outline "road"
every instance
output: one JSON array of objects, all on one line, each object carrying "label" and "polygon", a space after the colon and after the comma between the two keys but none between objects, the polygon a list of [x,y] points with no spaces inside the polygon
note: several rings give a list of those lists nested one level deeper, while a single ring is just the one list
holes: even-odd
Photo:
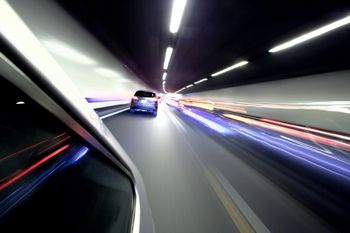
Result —
[{"label": "road", "polygon": [[[161,233],[200,233],[253,232],[336,232],[332,227],[294,198],[283,186],[276,185],[265,173],[251,162],[241,158],[251,156],[248,152],[237,147],[232,147],[223,146],[227,139],[184,117],[175,110],[163,104],[160,108],[157,118],[141,114],[133,114],[126,112],[104,119],[104,121],[139,169],[143,176],[155,224],[156,232]],[[258,154],[269,155],[267,151],[260,150]],[[271,166],[267,170],[278,170]],[[242,140],[236,136],[237,141]]]}]

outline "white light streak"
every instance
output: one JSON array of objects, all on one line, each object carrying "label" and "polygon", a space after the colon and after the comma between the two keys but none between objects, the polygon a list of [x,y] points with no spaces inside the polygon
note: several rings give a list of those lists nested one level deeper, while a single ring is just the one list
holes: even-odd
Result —
[{"label": "white light streak", "polygon": [[326,33],[350,23],[350,16],[348,16],[344,18],[336,21],[327,25],[307,33],[295,38],[277,46],[276,46],[269,50],[269,52],[274,53],[294,46],[319,36]]},{"label": "white light streak", "polygon": [[184,11],[186,4],[187,0],[173,0],[173,3],[171,17],[169,29],[171,33],[175,33],[178,32],[181,22]]},{"label": "white light streak", "polygon": [[166,49],[166,52],[164,62],[163,69],[166,70],[168,69],[168,67],[171,57],[173,50],[173,48],[169,47]]},{"label": "white light streak", "polygon": [[208,80],[207,78],[204,78],[198,81],[194,82],[194,84],[198,84],[204,82]]},{"label": "white light streak", "polygon": [[71,61],[82,64],[87,65],[93,65],[97,63],[94,60],[78,51],[76,49],[72,48],[65,44],[61,42],[53,40],[45,40],[47,41],[43,41],[44,46],[51,52],[59,56]]},{"label": "white light streak", "polygon": [[243,66],[249,63],[248,61],[242,61],[240,62],[239,62],[231,66],[219,71],[210,75],[213,77],[218,76],[222,74],[235,69]]}]

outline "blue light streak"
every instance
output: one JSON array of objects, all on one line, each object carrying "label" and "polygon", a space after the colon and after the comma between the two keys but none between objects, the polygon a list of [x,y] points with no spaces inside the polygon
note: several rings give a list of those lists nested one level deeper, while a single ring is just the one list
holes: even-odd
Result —
[{"label": "blue light streak", "polygon": [[75,163],[81,159],[82,157],[86,155],[89,150],[87,147],[83,146],[73,157],[72,159],[72,163]]},{"label": "blue light streak", "polygon": [[223,126],[213,121],[212,119],[210,120],[205,117],[195,113],[190,110],[183,108],[182,111],[185,114],[198,121],[204,125],[222,134],[226,134],[230,133],[230,130]]},{"label": "blue light streak", "polygon": [[343,155],[345,152],[338,148],[329,146],[319,145],[318,143],[311,140],[301,140],[294,137],[287,137],[283,134],[272,130],[268,130],[256,126],[252,126],[247,124],[226,119],[205,111],[185,107],[178,109],[183,113],[200,122],[209,128],[225,136],[235,135],[239,135],[254,141],[279,153],[287,158],[302,162],[305,166],[307,164],[318,170],[344,178],[350,181],[350,159],[347,155]]}]

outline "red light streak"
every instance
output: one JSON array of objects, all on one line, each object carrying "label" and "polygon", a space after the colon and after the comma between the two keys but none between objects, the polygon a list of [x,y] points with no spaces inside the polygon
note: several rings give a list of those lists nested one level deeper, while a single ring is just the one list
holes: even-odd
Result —
[{"label": "red light streak", "polygon": [[243,117],[230,114],[224,114],[224,116],[235,120],[243,122],[248,124],[257,126],[270,129],[276,131],[294,136],[305,139],[317,142],[323,144],[341,148],[345,150],[350,151],[350,144],[335,140],[326,138],[316,135],[309,133],[304,132],[271,124]]},{"label": "red light streak", "polygon": [[44,158],[40,160],[36,163],[31,166],[18,174],[5,183],[0,186],[0,191],[4,190],[6,188],[24,176],[32,171],[39,166],[47,161],[60,153],[65,150],[70,146],[68,145],[66,145],[53,152]]},{"label": "red light streak", "polygon": [[8,159],[13,157],[27,150],[34,148],[39,145],[43,143],[51,140],[54,139],[58,138],[66,134],[67,133],[63,133],[59,135],[58,135],[51,139],[46,139],[44,140],[29,146],[22,149],[16,151],[11,154],[6,156],[2,158],[0,158],[0,162],[1,162]]},{"label": "red light streak", "polygon": [[265,118],[262,118],[261,121],[269,122],[275,124],[276,124],[293,128],[300,129],[325,135],[330,136],[336,137],[347,140],[350,140],[350,138],[349,136],[341,135],[343,134],[338,134],[322,130],[306,127],[296,125],[287,123],[274,120]]},{"label": "red light streak", "polygon": [[52,145],[48,146],[49,147],[42,149],[44,150],[39,151],[38,154],[41,154],[49,150],[63,142],[72,137],[70,136],[68,136],[66,137],[61,140],[57,142]]},{"label": "red light streak", "polygon": [[9,179],[22,171],[24,169],[20,169],[16,171],[7,176],[2,178],[0,181],[0,183],[1,183]]}]

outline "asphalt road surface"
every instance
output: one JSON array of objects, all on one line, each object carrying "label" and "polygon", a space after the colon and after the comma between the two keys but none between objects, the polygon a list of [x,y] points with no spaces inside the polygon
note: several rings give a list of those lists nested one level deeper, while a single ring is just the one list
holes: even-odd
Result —
[{"label": "asphalt road surface", "polygon": [[[236,147],[224,146],[226,139],[180,114],[176,110],[162,104],[157,117],[141,114],[133,114],[126,112],[104,119],[104,121],[139,169],[143,176],[157,232],[162,233],[199,233],[254,232],[336,232],[335,228],[319,217],[291,195],[286,188],[273,182],[269,177],[278,175],[273,172],[268,175],[264,174],[264,169],[258,169],[243,158],[250,156],[246,151]],[[267,152],[261,151],[255,154],[263,156],[268,156]],[[265,165],[271,172],[275,168]],[[338,225],[337,230],[342,229]]]}]

